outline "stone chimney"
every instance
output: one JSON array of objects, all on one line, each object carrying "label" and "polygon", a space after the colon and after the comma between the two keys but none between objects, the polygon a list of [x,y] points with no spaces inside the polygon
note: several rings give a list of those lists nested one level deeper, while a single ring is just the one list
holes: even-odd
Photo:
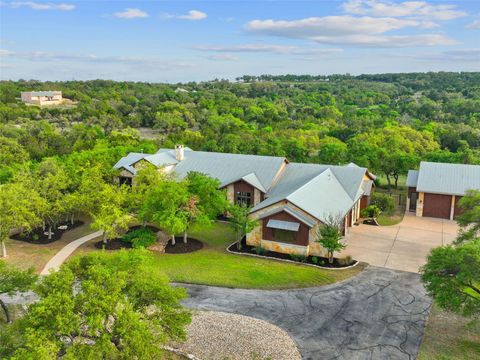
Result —
[{"label": "stone chimney", "polygon": [[184,158],[184,151],[185,147],[182,145],[175,145],[175,157],[177,161],[182,161]]}]

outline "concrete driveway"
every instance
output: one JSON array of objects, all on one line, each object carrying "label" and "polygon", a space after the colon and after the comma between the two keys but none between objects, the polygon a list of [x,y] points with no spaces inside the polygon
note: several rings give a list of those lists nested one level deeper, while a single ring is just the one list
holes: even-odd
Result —
[{"label": "concrete driveway", "polygon": [[326,286],[313,288],[278,291],[220,288],[208,286],[177,284],[188,289],[190,297],[183,302],[186,306],[196,309],[230,312],[253,317],[267,321],[284,329],[295,341],[304,359],[318,359],[357,360],[370,359],[411,360],[415,359],[423,337],[425,323],[429,313],[431,302],[419,280],[419,274],[398,271],[370,266],[358,275],[343,282]]},{"label": "concrete driveway", "polygon": [[425,264],[427,256],[432,248],[449,244],[455,239],[458,231],[458,226],[455,221],[422,217],[417,217],[411,213],[407,213],[400,224],[393,226],[375,226],[360,224],[349,229],[347,236],[347,248],[341,252],[341,256],[350,255],[355,259],[366,262],[372,265],[413,272],[418,272],[420,267]]}]

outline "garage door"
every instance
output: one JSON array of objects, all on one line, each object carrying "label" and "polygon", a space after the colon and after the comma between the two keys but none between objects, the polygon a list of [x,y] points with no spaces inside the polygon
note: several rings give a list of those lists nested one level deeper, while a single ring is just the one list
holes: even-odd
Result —
[{"label": "garage door", "polygon": [[456,196],[455,199],[454,216],[455,217],[462,214],[463,213],[463,209],[459,207],[458,201],[459,202],[462,198],[462,196]]},{"label": "garage door", "polygon": [[424,197],[423,216],[427,217],[431,217],[448,219],[450,218],[451,200],[451,196],[447,195],[433,194],[425,193]]}]

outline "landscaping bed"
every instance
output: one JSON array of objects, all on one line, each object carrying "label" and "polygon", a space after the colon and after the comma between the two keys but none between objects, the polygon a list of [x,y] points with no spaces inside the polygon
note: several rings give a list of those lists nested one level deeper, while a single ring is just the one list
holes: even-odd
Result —
[{"label": "landscaping bed", "polygon": [[[48,231],[48,226],[44,231],[42,227],[35,228],[31,231],[18,234],[11,236],[11,239],[27,242],[33,244],[49,244],[54,242],[60,239],[64,233],[74,229],[84,224],[84,222],[80,220],[76,220],[73,224],[69,221],[65,221],[58,224],[56,229],[52,229],[52,234],[51,239],[48,239]],[[67,229],[57,229],[63,226],[67,226]]]},{"label": "landscaping bed", "polygon": [[234,253],[255,255],[260,257],[271,258],[282,260],[287,260],[295,262],[317,266],[323,268],[346,268],[355,265],[359,261],[347,258],[344,259],[334,258],[332,263],[328,263],[328,258],[317,256],[306,256],[280,253],[271,251],[261,248],[247,245],[244,237],[241,241],[241,249],[237,249],[237,243],[230,245],[227,250]]},{"label": "landscaping bed", "polygon": [[[99,249],[114,250],[125,249],[129,249],[133,247],[131,242],[127,242],[120,238],[116,238],[110,240],[105,244],[102,240],[95,243],[95,247]],[[147,225],[144,227],[141,225],[137,225],[129,228],[129,230],[124,234],[126,235],[136,230],[143,229],[147,229],[155,233],[159,231],[158,227]]]},{"label": "landscaping bed", "polygon": [[165,248],[165,253],[174,254],[178,254],[189,253],[197,251],[203,248],[203,243],[198,240],[193,238],[187,237],[187,243],[183,243],[183,237],[175,237],[176,244],[172,245],[171,241],[168,242]]}]

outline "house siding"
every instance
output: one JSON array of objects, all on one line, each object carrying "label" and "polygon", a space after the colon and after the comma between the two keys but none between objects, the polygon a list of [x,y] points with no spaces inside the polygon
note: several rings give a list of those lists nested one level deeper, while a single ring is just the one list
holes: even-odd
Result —
[{"label": "house siding", "polygon": [[308,246],[309,242],[309,227],[301,222],[297,219],[289,214],[285,212],[281,212],[262,219],[262,223],[263,239],[266,240],[275,241],[274,236],[274,230],[268,227],[267,226],[269,220],[272,219],[292,222],[299,223],[300,227],[296,233],[294,245]]}]

